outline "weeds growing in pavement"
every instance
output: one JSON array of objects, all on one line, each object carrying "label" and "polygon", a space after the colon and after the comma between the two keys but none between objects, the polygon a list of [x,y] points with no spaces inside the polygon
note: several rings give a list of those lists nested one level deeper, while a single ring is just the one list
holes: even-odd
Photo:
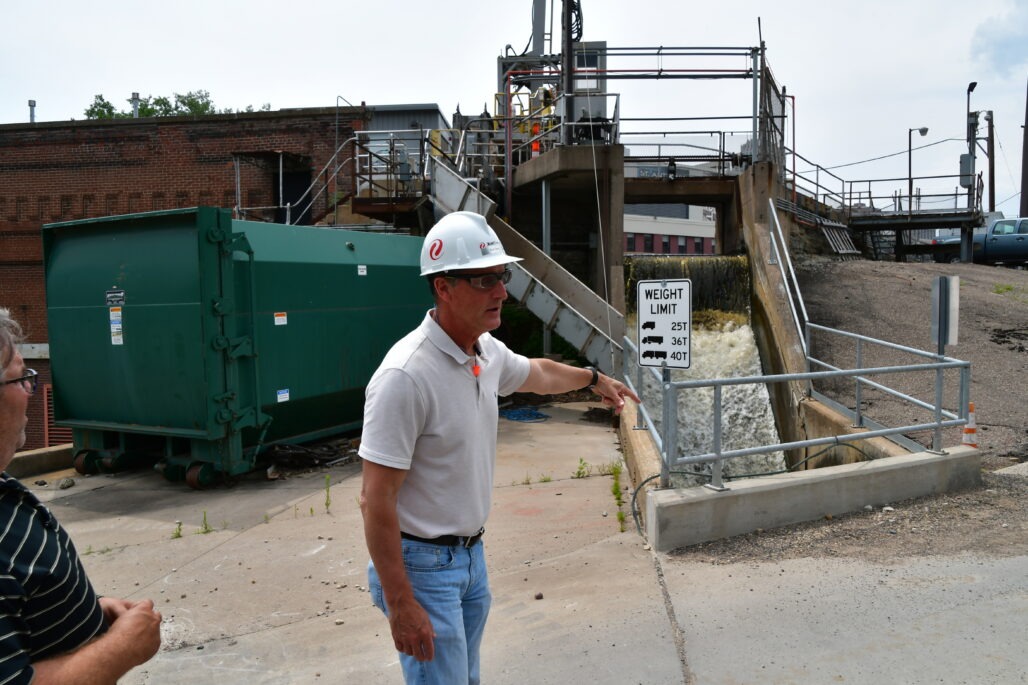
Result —
[{"label": "weeds growing in pavement", "polygon": [[207,511],[204,509],[201,526],[197,531],[197,534],[207,534],[212,533],[214,529],[210,525],[208,521],[207,515]]}]

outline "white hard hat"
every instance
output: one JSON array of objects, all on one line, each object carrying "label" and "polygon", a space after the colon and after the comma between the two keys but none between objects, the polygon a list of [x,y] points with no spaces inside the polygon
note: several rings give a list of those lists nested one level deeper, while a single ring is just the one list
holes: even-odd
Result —
[{"label": "white hard hat", "polygon": [[498,238],[483,216],[472,212],[461,211],[451,213],[442,218],[426,235],[420,257],[421,275],[426,276],[451,270],[485,268],[520,261],[520,258],[508,256]]}]

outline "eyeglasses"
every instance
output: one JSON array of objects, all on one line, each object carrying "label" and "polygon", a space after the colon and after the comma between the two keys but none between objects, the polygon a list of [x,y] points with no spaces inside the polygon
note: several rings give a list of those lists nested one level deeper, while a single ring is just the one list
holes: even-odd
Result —
[{"label": "eyeglasses", "polygon": [[457,273],[447,273],[444,275],[448,278],[466,280],[472,287],[484,291],[492,290],[499,283],[508,284],[512,277],[512,270],[506,269],[499,273],[490,272],[486,273],[473,273],[469,274]]},{"label": "eyeglasses", "polygon": [[23,389],[30,395],[33,395],[36,391],[38,384],[38,373],[35,369],[26,368],[26,375],[19,378],[0,382],[0,386],[17,383],[21,384]]}]

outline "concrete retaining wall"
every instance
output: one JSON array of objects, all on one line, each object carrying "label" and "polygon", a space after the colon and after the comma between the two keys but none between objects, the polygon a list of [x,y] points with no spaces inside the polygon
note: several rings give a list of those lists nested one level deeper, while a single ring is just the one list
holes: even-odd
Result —
[{"label": "concrete retaining wall", "polygon": [[16,453],[6,472],[16,478],[23,479],[43,473],[69,468],[72,466],[72,455],[73,445],[69,443],[62,445],[25,451]]},{"label": "concrete retaining wall", "polygon": [[973,448],[957,447],[942,455],[923,453],[732,482],[728,491],[719,492],[703,487],[649,491],[646,500],[646,530],[650,544],[659,552],[703,542],[820,518],[828,514],[837,515],[857,511],[869,504],[878,506],[911,498],[972,487],[981,482],[981,453]]}]

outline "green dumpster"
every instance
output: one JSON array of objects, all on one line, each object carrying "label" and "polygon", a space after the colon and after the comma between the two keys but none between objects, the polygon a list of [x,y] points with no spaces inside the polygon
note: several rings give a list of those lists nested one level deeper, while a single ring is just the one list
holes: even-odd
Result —
[{"label": "green dumpster", "polygon": [[184,479],[194,487],[253,470],[262,448],[276,443],[312,440],[360,427],[364,388],[388,347],[418,323],[432,302],[418,270],[421,237],[234,220],[229,210],[201,207],[50,224],[42,227],[55,421],[73,429],[76,468],[83,472],[120,469],[141,461],[156,464],[170,480]]}]

